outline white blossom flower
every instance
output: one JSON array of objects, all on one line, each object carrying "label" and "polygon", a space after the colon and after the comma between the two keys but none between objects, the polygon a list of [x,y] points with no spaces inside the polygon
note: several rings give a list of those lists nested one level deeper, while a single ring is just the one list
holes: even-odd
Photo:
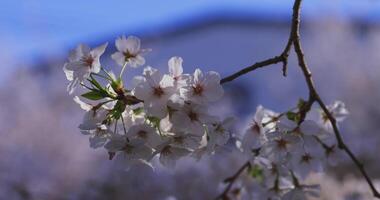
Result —
[{"label": "white blossom flower", "polygon": [[191,152],[191,151],[185,148],[176,147],[171,145],[166,145],[161,148],[160,149],[160,155],[159,160],[162,165],[167,167],[171,168],[175,167],[176,163],[176,161],[185,156],[190,154]]},{"label": "white blossom flower", "polygon": [[324,153],[326,160],[325,159],[326,165],[328,164],[334,166],[336,166],[341,159],[342,157],[342,151],[338,148],[338,144],[336,143],[335,138],[331,137],[322,141],[324,144],[323,149],[324,147]]},{"label": "white blossom flower", "polygon": [[202,144],[202,137],[197,135],[187,134],[182,132],[178,132],[171,138],[172,140],[171,145],[177,147],[189,149],[193,149],[192,150],[199,148]]},{"label": "white blossom flower", "polygon": [[109,113],[109,110],[102,107],[98,108],[94,108],[89,111],[85,113],[82,123],[79,125],[79,129],[86,131],[91,130],[97,129],[103,122],[106,118],[108,113]]},{"label": "white blossom flower", "polygon": [[167,105],[168,99],[172,96],[175,91],[173,84],[173,78],[167,75],[161,75],[159,71],[150,67],[144,68],[144,76],[134,90],[134,93],[136,97],[144,101],[144,105],[146,109],[148,115],[150,115],[161,118],[165,117],[167,113]]},{"label": "white blossom flower", "polygon": [[261,130],[262,130],[258,124],[259,123],[254,122],[253,123],[246,131],[243,137],[242,142],[242,148],[245,153],[249,155],[251,155],[253,150],[259,149],[265,142],[266,140],[266,138],[264,134]]},{"label": "white blossom flower", "polygon": [[202,105],[199,105],[191,103],[185,103],[182,107],[173,112],[171,118],[171,123],[175,126],[177,131],[178,130],[187,131],[195,135],[202,136],[205,132],[205,128],[203,124],[216,122],[218,120],[214,117],[209,115],[208,112],[207,107]]},{"label": "white blossom flower", "polygon": [[253,121],[257,123],[261,129],[260,131],[265,132],[269,131],[273,131],[279,119],[279,116],[280,114],[273,111],[265,108],[261,105],[259,105],[256,109],[256,110]]},{"label": "white blossom flower", "polygon": [[162,141],[160,137],[157,133],[156,129],[146,124],[138,124],[140,125],[135,125],[129,128],[127,135],[128,138],[138,138],[145,141],[150,147],[155,147],[161,143]]},{"label": "white blossom flower", "polygon": [[145,60],[143,56],[142,55],[146,52],[150,50],[148,49],[141,49],[140,39],[134,36],[129,36],[127,39],[125,36],[121,36],[121,37],[116,39],[115,44],[116,47],[118,51],[111,55],[112,59],[113,59],[121,66],[122,66],[127,62],[130,66],[135,68],[145,64]]},{"label": "white blossom flower", "polygon": [[216,72],[210,71],[205,74],[204,75],[200,69],[196,69],[193,76],[191,78],[189,85],[180,89],[181,96],[185,99],[196,103],[203,104],[209,102],[213,102],[219,100],[223,96],[224,92],[223,88],[220,84],[220,79],[221,81],[220,75]]},{"label": "white blossom flower", "polygon": [[253,120],[246,131],[243,137],[242,142],[242,147],[244,152],[250,155],[252,152],[252,150],[258,149],[265,143],[267,139],[265,133],[267,131],[273,130],[277,121],[273,119],[277,119],[278,114],[272,111],[265,109],[260,105],[259,105],[256,110]]},{"label": "white blossom flower", "polygon": [[104,146],[105,144],[108,140],[111,137],[112,133],[108,127],[106,125],[102,124],[95,129],[91,130],[81,130],[82,134],[86,135],[90,135],[89,140],[91,149],[92,148],[98,148]]},{"label": "white blossom flower", "polygon": [[284,117],[281,117],[276,126],[280,132],[288,133],[302,138],[301,144],[302,143],[303,143],[302,148],[316,157],[321,158],[323,153],[323,151],[322,147],[318,141],[319,139],[327,137],[329,135],[322,126],[311,120],[306,120],[304,121],[299,125],[293,121],[289,120]]},{"label": "white blossom flower", "polygon": [[282,199],[285,200],[305,200],[310,199],[307,197],[311,197],[318,198],[320,193],[320,186],[318,185],[304,185],[296,187],[285,194]]},{"label": "white blossom flower", "polygon": [[183,59],[180,57],[173,57],[168,60],[169,71],[169,75],[173,78],[174,82],[174,85],[176,88],[177,89],[181,87],[186,86],[188,81],[189,81],[190,76],[187,74],[183,74],[183,66],[182,68]]},{"label": "white blossom flower", "polygon": [[322,164],[320,159],[316,156],[308,152],[297,152],[291,155],[291,160],[290,164],[292,169],[296,177],[299,178],[303,180],[312,172],[321,172],[322,170]]},{"label": "white blossom flower", "polygon": [[91,50],[89,47],[81,43],[75,50],[71,51],[69,58],[69,62],[65,63],[63,69],[65,73],[66,77],[70,82],[67,89],[70,94],[73,93],[77,85],[87,78],[88,78],[91,73],[99,73],[101,66],[100,61],[100,57],[104,52],[108,44],[106,43]]},{"label": "white blossom flower", "polygon": [[109,142],[105,145],[105,148],[110,152],[117,153],[121,153],[126,161],[129,161],[141,159],[146,160],[150,158],[153,152],[153,149],[147,146],[143,140],[136,138],[138,139],[133,139],[129,140],[126,135],[113,135],[113,137],[111,137]]},{"label": "white blossom flower", "polygon": [[[349,114],[349,113],[345,105],[342,101],[336,101],[332,104],[327,106],[327,108],[338,123],[344,121]],[[327,116],[324,112],[323,110],[320,111],[321,117],[321,122],[327,127],[325,128],[332,129],[331,124]]]},{"label": "white blossom flower", "polygon": [[300,138],[296,136],[288,134],[285,134],[281,132],[275,132],[271,133],[268,133],[268,142],[263,145],[263,147],[265,151],[265,155],[267,155],[272,161],[277,162],[282,162],[288,158],[286,157],[290,155],[289,154],[300,150],[302,146]]},{"label": "white blossom flower", "polygon": [[228,118],[227,118],[221,122],[217,122],[209,126],[208,133],[209,138],[208,145],[213,146],[211,147],[217,146],[221,146],[226,144],[230,137],[230,129],[234,122],[234,118],[230,117]]}]

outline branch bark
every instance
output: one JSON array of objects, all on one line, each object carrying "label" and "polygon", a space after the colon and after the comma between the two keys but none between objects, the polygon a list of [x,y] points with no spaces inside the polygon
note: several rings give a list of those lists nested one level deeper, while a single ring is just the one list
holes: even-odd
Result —
[{"label": "branch bark", "polygon": [[[255,70],[259,68],[280,62],[284,63],[283,64],[283,73],[286,77],[287,62],[290,50],[292,46],[294,46],[294,50],[297,56],[299,66],[304,76],[309,92],[309,97],[307,103],[301,111],[301,123],[305,117],[307,113],[311,108],[316,101],[322,109],[326,115],[332,126],[338,145],[338,147],[346,153],[357,167],[367,182],[372,192],[374,197],[380,199],[380,194],[370,177],[366,171],[363,164],[359,160],[351,150],[345,143],[337,126],[336,120],[329,110],[324,102],[321,98],[316,89],[312,76],[311,72],[307,64],[302,47],[300,39],[300,16],[301,6],[302,0],[295,0],[293,7],[292,23],[291,28],[290,34],[287,45],[281,55],[272,58],[264,61],[259,62],[221,80],[221,84],[231,81],[245,74]],[[226,188],[222,195],[227,195],[234,182],[233,180]],[[240,169],[237,173],[236,178],[240,175],[241,171]],[[242,166],[243,168],[246,164]]]},{"label": "branch bark", "polygon": [[214,199],[218,200],[228,200],[228,194],[231,189],[233,185],[237,179],[245,170],[246,169],[251,167],[249,166],[251,166],[249,161],[246,161],[237,171],[237,172],[230,177],[224,180],[226,181],[223,181],[228,183],[228,184],[224,190],[219,196]]}]

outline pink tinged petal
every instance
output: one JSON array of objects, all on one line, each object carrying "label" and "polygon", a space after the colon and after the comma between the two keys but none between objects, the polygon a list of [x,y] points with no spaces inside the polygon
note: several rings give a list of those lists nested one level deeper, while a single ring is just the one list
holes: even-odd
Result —
[{"label": "pink tinged petal", "polygon": [[182,65],[183,59],[180,57],[173,57],[168,61],[169,71],[170,75],[173,77],[178,77],[183,74],[183,69]]},{"label": "pink tinged petal", "polygon": [[192,121],[190,126],[188,130],[189,131],[194,135],[199,136],[203,136],[205,133],[205,129],[201,123],[197,121]]},{"label": "pink tinged petal", "polygon": [[139,53],[140,49],[140,45],[141,45],[140,39],[134,36],[129,36],[126,40],[125,44],[127,49],[129,52],[130,53],[135,55]]},{"label": "pink tinged petal", "polygon": [[185,156],[191,153],[192,152],[186,149],[172,146],[167,145],[169,146],[165,146],[161,151],[159,160],[162,165],[167,167],[171,168],[175,167],[176,161]]},{"label": "pink tinged petal", "polygon": [[72,94],[75,90],[79,82],[79,80],[80,79],[76,78],[74,80],[69,83],[67,87],[67,92],[68,90],[69,94]]},{"label": "pink tinged petal", "polygon": [[120,135],[112,137],[108,143],[106,143],[104,147],[110,152],[116,152],[122,150],[124,146],[125,148],[126,142],[127,142],[125,137]]},{"label": "pink tinged petal", "polygon": [[165,74],[162,78],[163,79],[159,82],[161,87],[165,88],[168,87],[174,87],[174,79],[170,76]]},{"label": "pink tinged petal", "polygon": [[171,119],[170,119],[173,124],[173,125],[176,129],[184,131],[189,130],[189,129],[191,125],[191,121],[187,114],[181,111],[178,111],[173,113]]},{"label": "pink tinged petal", "polygon": [[78,55],[80,54],[84,55],[88,55],[89,54],[91,50],[90,47],[84,44],[79,44],[78,48],[77,46],[77,51]]},{"label": "pink tinged petal", "polygon": [[261,147],[260,133],[254,130],[255,129],[250,129],[248,130],[247,130],[243,138],[242,142],[242,146],[243,150],[247,153],[251,153],[252,149],[257,149],[260,147]]},{"label": "pink tinged petal", "polygon": [[105,137],[90,137],[89,140],[91,149],[92,148],[98,148],[104,146],[105,142],[106,144],[107,138]]},{"label": "pink tinged petal", "polygon": [[165,101],[153,101],[149,103],[147,107],[147,102],[146,105],[146,110],[147,114],[153,116],[157,117],[161,119],[165,117],[167,113],[167,102]]},{"label": "pink tinged petal", "polygon": [[186,100],[188,100],[192,97],[193,93],[193,89],[190,87],[184,87],[186,88],[181,88],[179,89],[180,93],[180,96]]},{"label": "pink tinged petal", "polygon": [[198,68],[197,68],[194,73],[194,77],[192,78],[194,78],[194,82],[195,84],[200,83],[202,83],[204,79],[204,77],[202,71]]},{"label": "pink tinged petal", "polygon": [[143,73],[147,81],[152,87],[159,86],[160,81],[161,81],[163,76],[162,76],[158,70],[149,66],[145,68]]},{"label": "pink tinged petal", "polygon": [[151,101],[152,97],[152,88],[148,82],[147,81],[143,81],[143,82],[136,86],[136,88],[134,90],[134,95],[139,99],[146,101]]},{"label": "pink tinged petal", "polygon": [[66,70],[70,70],[73,71],[77,70],[81,68],[85,68],[87,67],[82,65],[84,64],[80,61],[72,61],[74,62],[69,62],[64,65],[64,68],[65,66]]},{"label": "pink tinged petal", "polygon": [[90,53],[93,57],[94,58],[98,58],[104,53],[106,48],[108,45],[108,43],[106,43],[104,44],[99,46],[93,49]]},{"label": "pink tinged petal", "polygon": [[146,81],[145,77],[141,76],[135,76],[134,78],[133,76],[131,83],[133,88],[137,87],[138,85],[144,82],[146,82]]},{"label": "pink tinged petal", "polygon": [[73,71],[68,69],[67,68],[68,63],[65,63],[63,69],[64,72],[67,79],[67,80],[72,81],[74,79],[73,76]]},{"label": "pink tinged petal", "polygon": [[96,73],[96,74],[100,72],[101,68],[101,65],[99,59],[96,59],[93,63],[92,68],[91,66],[91,71],[92,73]]},{"label": "pink tinged petal", "polygon": [[71,62],[78,61],[84,56],[89,54],[90,50],[90,49],[87,45],[81,44],[79,44],[75,49],[70,51],[69,57],[69,61]]},{"label": "pink tinged petal", "polygon": [[218,100],[223,97],[224,93],[223,87],[218,83],[212,83],[214,84],[209,84],[205,86],[205,90],[204,94],[208,101],[213,102]]},{"label": "pink tinged petal", "polygon": [[120,37],[115,40],[115,45],[118,51],[122,52],[126,52],[127,50],[127,40],[125,36],[124,35]]},{"label": "pink tinged petal", "polygon": [[168,132],[172,131],[173,125],[174,124],[170,121],[170,117],[168,114],[166,117],[160,120],[160,124],[159,126],[160,130],[164,132]]},{"label": "pink tinged petal", "polygon": [[323,128],[315,122],[310,120],[306,120],[301,124],[300,128],[302,133],[304,133],[306,135],[320,135],[318,134],[322,133]]},{"label": "pink tinged petal", "polygon": [[135,125],[129,128],[128,133],[127,132],[128,137],[132,137],[139,138],[143,140],[147,143],[152,146],[156,146],[157,145],[161,142],[160,140],[160,136],[159,136],[154,128],[146,124],[142,124],[140,125]]},{"label": "pink tinged petal", "polygon": [[120,52],[116,52],[112,54],[111,57],[118,65],[123,66],[125,63],[125,56]]},{"label": "pink tinged petal", "polygon": [[152,148],[149,147],[145,145],[141,145],[136,148],[136,155],[135,153],[134,159],[141,159],[146,160],[150,158],[153,152]]},{"label": "pink tinged petal", "polygon": [[145,58],[140,55],[137,55],[137,56],[130,58],[129,57],[128,63],[131,67],[136,68],[140,66],[145,64]]},{"label": "pink tinged petal", "polygon": [[76,102],[83,110],[88,111],[89,111],[94,107],[91,105],[86,103],[81,100],[80,99],[78,96],[76,96],[73,98],[74,102]]}]

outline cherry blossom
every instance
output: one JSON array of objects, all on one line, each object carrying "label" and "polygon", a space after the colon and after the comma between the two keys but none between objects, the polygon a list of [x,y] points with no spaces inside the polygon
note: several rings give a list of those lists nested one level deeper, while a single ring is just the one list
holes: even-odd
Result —
[{"label": "cherry blossom", "polygon": [[148,114],[154,116],[162,118],[166,115],[167,111],[166,107],[169,99],[173,94],[174,92],[173,78],[167,75],[161,75],[158,70],[150,67],[144,68],[144,77],[142,77],[140,82],[134,90],[134,94],[138,98],[144,101],[144,104]]},{"label": "cherry blossom", "polygon": [[125,36],[121,36],[121,37],[116,39],[115,44],[116,47],[118,51],[111,55],[112,59],[115,60],[118,65],[122,66],[126,63],[132,67],[136,68],[145,64],[145,59],[142,55],[148,51],[150,50],[148,49],[141,49],[140,39],[134,36],[129,36],[127,39]]},{"label": "cherry blossom", "polygon": [[100,62],[100,57],[104,52],[108,44],[106,43],[102,45],[95,48],[91,50],[87,45],[81,44],[74,50],[70,52],[69,61],[64,65],[63,70],[65,73],[66,77],[70,82],[67,89],[70,94],[73,93],[77,85],[87,78],[88,78],[91,73],[99,73],[101,65]]},{"label": "cherry blossom", "polygon": [[220,99],[224,95],[224,91],[220,83],[220,77],[218,73],[211,71],[204,74],[200,69],[196,69],[192,77],[191,76],[189,85],[185,87],[180,90],[181,94],[185,99],[196,103],[203,104],[209,102],[213,102]]},{"label": "cherry blossom", "polygon": [[[132,84],[127,84],[122,75],[127,64],[134,68],[145,64],[144,54],[147,50],[141,48],[140,40],[134,36],[123,36],[114,41],[118,51],[110,56],[123,68],[118,76],[100,66],[100,57],[104,52],[107,44],[91,49],[84,45],[80,45],[69,55],[69,61],[62,67],[69,82],[68,90],[71,94],[80,82],[88,91],[79,97],[75,95],[74,100],[85,113],[79,128],[81,133],[88,136],[91,148],[104,148],[108,153],[110,159],[121,163],[125,170],[136,164],[143,164],[152,168],[156,158],[164,167],[173,168],[181,158],[192,157],[199,161],[204,155],[214,155],[226,150],[240,154],[246,161],[244,174],[239,177],[235,186],[245,197],[257,199],[306,199],[310,196],[318,197],[319,185],[304,185],[303,182],[312,174],[321,172],[330,165],[334,165],[341,159],[341,151],[331,131],[331,125],[326,115],[322,113],[319,121],[311,118],[304,112],[305,100],[300,100],[296,107],[282,113],[275,112],[259,105],[246,127],[234,126],[236,118],[216,116],[210,110],[211,104],[221,99],[224,94],[219,73],[212,71],[203,73],[199,68],[191,74],[185,73],[182,58],[177,56],[171,57],[168,62],[168,73],[162,72],[150,66],[145,67],[141,76],[132,77]],[[327,107],[338,123],[347,118],[348,112],[343,102],[337,101]],[[101,69],[104,74],[98,74]]]}]

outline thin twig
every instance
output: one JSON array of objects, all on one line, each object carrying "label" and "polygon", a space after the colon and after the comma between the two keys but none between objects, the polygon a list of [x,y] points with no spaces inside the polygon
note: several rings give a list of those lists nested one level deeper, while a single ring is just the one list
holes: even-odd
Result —
[{"label": "thin twig", "polygon": [[[284,77],[286,74],[287,66],[287,62],[290,50],[292,45],[294,45],[294,49],[296,53],[299,65],[302,71],[309,90],[309,98],[308,100],[300,112],[301,114],[301,123],[308,112],[311,108],[314,103],[317,102],[324,112],[332,125],[337,142],[340,149],[347,153],[350,158],[358,168],[361,173],[367,182],[371,189],[374,197],[380,199],[380,194],[374,185],[370,177],[364,168],[364,166],[358,159],[350,149],[344,142],[341,135],[336,123],[336,120],[327,107],[316,90],[312,77],[312,75],[308,66],[305,59],[300,40],[300,11],[302,0],[295,0],[293,7],[293,12],[291,29],[289,39],[287,44],[282,54],[273,58],[263,61],[259,62],[225,78],[221,79],[221,84],[231,81],[241,76],[254,70],[268,65],[275,64],[279,62],[283,62],[283,71]],[[235,177],[229,184],[224,191],[218,198],[226,197],[235,180],[245,168],[247,164],[244,164],[233,177]]]},{"label": "thin twig", "polygon": [[293,42],[300,66],[304,74],[306,82],[308,86],[309,90],[309,102],[308,100],[309,109],[316,100],[328,118],[332,126],[338,143],[338,147],[347,153],[350,158],[358,168],[361,173],[366,180],[372,191],[373,196],[380,199],[380,194],[374,185],[373,182],[364,168],[364,166],[357,158],[350,149],[344,142],[341,135],[336,123],[336,120],[327,107],[316,90],[315,87],[310,70],[307,65],[301,45],[300,38],[299,28],[300,18],[300,8],[302,0],[295,0],[293,11],[293,21],[295,30],[293,34]]},{"label": "thin twig", "polygon": [[243,173],[246,168],[250,168],[251,165],[249,161],[248,161],[242,165],[235,174],[234,174],[230,177],[226,179],[225,180],[224,182],[228,183],[228,184],[221,194],[217,197],[216,196],[215,200],[223,200],[228,199],[228,194],[232,187],[235,182],[239,176]]}]

